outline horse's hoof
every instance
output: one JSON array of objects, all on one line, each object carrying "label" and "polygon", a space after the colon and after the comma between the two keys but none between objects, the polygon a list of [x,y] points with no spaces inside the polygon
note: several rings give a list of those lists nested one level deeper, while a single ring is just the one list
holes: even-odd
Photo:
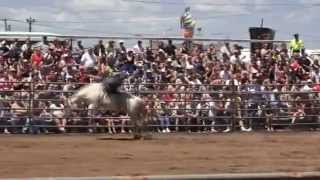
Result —
[{"label": "horse's hoof", "polygon": [[142,139],[142,135],[134,135],[133,139],[137,140]]}]

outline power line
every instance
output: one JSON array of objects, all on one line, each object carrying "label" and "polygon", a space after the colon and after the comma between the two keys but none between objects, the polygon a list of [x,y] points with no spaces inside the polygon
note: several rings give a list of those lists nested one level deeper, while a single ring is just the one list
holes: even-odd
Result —
[{"label": "power line", "polygon": [[8,21],[17,22],[21,23],[25,23],[26,22],[22,20],[12,19],[8,19]]},{"label": "power line", "polygon": [[74,32],[75,31],[88,32],[92,33],[92,32],[96,33],[105,34],[105,33],[117,35],[130,35],[135,36],[152,35],[157,35],[159,34],[143,33],[135,33],[121,32],[117,31],[116,33],[112,33],[103,31],[99,31],[90,29],[77,28],[71,27],[61,27],[44,24],[35,23],[34,26],[47,27],[47,28],[58,29],[70,30]]},{"label": "power line", "polygon": [[[32,18],[25,19],[29,25],[29,32],[31,32],[30,29],[30,27],[32,31],[32,27],[35,26],[45,27],[55,29],[60,29],[73,30],[85,32],[106,33],[103,31],[92,30],[81,28],[70,27],[62,25],[60,24],[88,24],[93,24],[98,23],[103,24],[108,23],[108,20],[114,20],[114,18],[107,18],[103,20],[93,21],[88,20],[80,21],[65,21],[45,20],[41,20],[33,21],[33,18]],[[9,19],[8,17],[7,21],[10,21],[23,24],[26,23],[25,21],[17,19]],[[143,19],[141,20],[128,20],[124,19],[122,20],[118,20],[118,22],[127,22],[125,23],[131,22],[135,22],[144,21]],[[131,35],[141,35],[137,33],[136,34],[132,33],[126,33],[122,32],[124,33],[118,33],[116,34]],[[164,20],[168,20],[166,19],[155,19],[160,21]],[[56,25],[59,24],[61,25]]]},{"label": "power line", "polygon": [[[73,24],[81,24],[86,23],[90,24],[101,23],[109,23],[111,21],[116,21],[120,23],[136,22],[149,21],[151,20],[147,18],[143,19],[144,18],[138,19],[125,19],[119,20],[121,19],[109,18],[111,19],[106,19],[98,21],[94,20],[90,21],[92,20],[75,21],[59,21],[51,20],[43,21],[39,21],[37,22],[46,23],[50,23]],[[164,18],[152,19],[152,21],[168,21],[169,17],[168,18]]]},{"label": "power line", "polygon": [[[111,21],[116,21],[119,23],[127,23],[144,22],[148,22],[151,20],[147,18],[143,19],[144,18],[138,19],[121,19],[121,20],[113,18],[106,18],[102,20],[81,20],[67,21],[69,20],[64,21],[58,20],[60,21],[52,20],[39,20],[36,22],[45,23],[50,23],[69,24],[96,24],[100,23],[101,24],[108,23]],[[244,13],[242,14],[236,14],[224,15],[222,14],[210,16],[201,16],[196,19],[199,19],[204,20],[220,18],[237,16],[249,15]],[[160,18],[152,19],[153,22],[158,21],[167,21],[172,20],[170,21],[176,20],[171,17],[162,17],[164,18]],[[176,17],[177,19],[179,18],[177,17]]]}]

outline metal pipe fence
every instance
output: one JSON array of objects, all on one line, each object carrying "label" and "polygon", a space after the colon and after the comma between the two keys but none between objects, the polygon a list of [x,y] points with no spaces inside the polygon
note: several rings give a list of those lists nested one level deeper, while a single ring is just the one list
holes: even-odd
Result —
[{"label": "metal pipe fence", "polygon": [[[309,126],[313,128],[320,128],[320,120],[319,116],[320,102],[319,92],[315,91],[302,92],[300,91],[280,91],[276,92],[271,90],[265,91],[257,91],[253,92],[241,90],[235,85],[222,85],[232,90],[225,91],[207,90],[173,91],[163,90],[142,90],[138,88],[134,91],[127,91],[143,97],[147,94],[157,95],[159,99],[145,98],[146,105],[149,112],[148,120],[153,121],[147,125],[151,128],[158,128],[162,129],[167,128],[175,129],[180,127],[201,129],[205,128],[230,127],[233,131],[239,128],[261,128],[270,127],[287,128],[303,126]],[[0,128],[43,127],[51,128],[57,126],[49,124],[41,124],[41,120],[56,121],[63,119],[67,121],[64,125],[65,128],[74,128],[79,127],[83,128],[102,127],[107,127],[104,123],[96,125],[91,125],[98,121],[117,121],[121,120],[130,121],[130,118],[126,116],[116,116],[103,112],[103,109],[74,108],[75,115],[66,115],[64,107],[59,107],[51,108],[47,105],[41,107],[39,103],[63,103],[61,97],[67,98],[77,90],[72,90],[64,91],[60,89],[37,89],[35,82],[22,82],[29,84],[28,89],[18,90],[0,90],[1,95],[7,97],[0,100],[1,104],[0,109]],[[191,95],[196,96],[191,99],[184,98],[167,100],[160,97],[164,94],[168,95]],[[133,127],[129,124],[120,124],[107,125],[108,127],[119,128],[129,128]],[[72,124],[71,121],[80,121],[87,122],[87,125]],[[64,85],[67,83],[55,82],[43,83],[43,85],[54,84]],[[194,85],[186,84],[185,86],[195,87],[196,86],[215,87],[212,85]],[[23,119],[28,122],[16,125],[12,123]],[[41,114],[44,110],[51,117],[42,117]],[[204,94],[209,95],[209,99],[204,99],[200,97]],[[62,116],[57,116],[53,113],[58,111],[62,112]],[[47,94],[47,98],[40,97],[39,94]],[[262,97],[273,96],[275,97],[267,100]],[[178,86],[178,84],[173,84],[157,83],[163,85],[173,85]],[[156,85],[158,84],[145,83],[140,85]],[[278,98],[285,95],[292,98]],[[300,97],[299,99],[293,99],[294,95]],[[12,106],[17,102],[19,106]],[[9,82],[12,83],[22,83],[20,82]],[[80,112],[85,114],[80,116]]]}]

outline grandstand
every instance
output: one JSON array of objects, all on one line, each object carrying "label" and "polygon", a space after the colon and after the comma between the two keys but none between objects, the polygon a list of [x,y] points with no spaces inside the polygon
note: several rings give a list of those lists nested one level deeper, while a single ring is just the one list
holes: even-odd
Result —
[{"label": "grandstand", "polygon": [[[306,55],[291,55],[283,44],[290,41],[279,41],[271,39],[259,39],[237,40],[204,38],[198,39],[192,39],[194,44],[191,50],[184,46],[184,38],[164,37],[131,37],[66,35],[36,32],[29,33],[17,32],[1,32],[0,37],[8,41],[2,41],[2,104],[4,113],[1,128],[4,133],[24,133],[57,132],[54,127],[71,132],[78,131],[100,132],[97,128],[110,133],[127,132],[126,129],[130,124],[127,119],[121,120],[125,114],[118,114],[102,112],[93,114],[88,111],[75,112],[74,118],[64,117],[64,106],[61,100],[67,98],[75,90],[83,84],[99,81],[117,71],[127,71],[132,74],[138,71],[139,77],[135,79],[130,79],[123,85],[124,90],[133,92],[148,99],[150,111],[153,115],[150,120],[151,129],[156,132],[193,131],[229,132],[231,130],[251,131],[253,129],[284,129],[303,126],[309,129],[317,129],[318,125],[317,113],[318,89],[317,60],[318,50],[306,50]],[[89,52],[80,44],[75,44],[76,39],[110,39],[108,43],[99,43],[89,48],[94,50],[89,59],[82,58]],[[138,39],[151,41],[149,45],[136,46],[129,48],[117,45],[116,39],[125,39],[129,40]],[[243,48],[237,43],[259,43],[263,43],[258,49]],[[26,38],[30,38],[38,46],[30,46],[24,42]],[[164,40],[176,41],[174,44],[165,44]],[[92,61],[94,66],[86,66],[86,61]],[[263,46],[264,43],[273,43],[273,46]],[[300,89],[305,90],[307,95],[301,94]],[[44,36],[50,39],[41,40]],[[220,112],[219,108],[225,109]],[[28,66],[28,62],[33,66]]]}]

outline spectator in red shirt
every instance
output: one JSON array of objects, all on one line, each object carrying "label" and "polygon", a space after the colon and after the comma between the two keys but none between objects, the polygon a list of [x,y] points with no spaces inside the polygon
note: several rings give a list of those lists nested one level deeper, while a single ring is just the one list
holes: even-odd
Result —
[{"label": "spectator in red shirt", "polygon": [[43,57],[41,53],[40,49],[36,48],[34,52],[31,57],[32,63],[35,68],[38,68],[42,65],[43,61]]}]

